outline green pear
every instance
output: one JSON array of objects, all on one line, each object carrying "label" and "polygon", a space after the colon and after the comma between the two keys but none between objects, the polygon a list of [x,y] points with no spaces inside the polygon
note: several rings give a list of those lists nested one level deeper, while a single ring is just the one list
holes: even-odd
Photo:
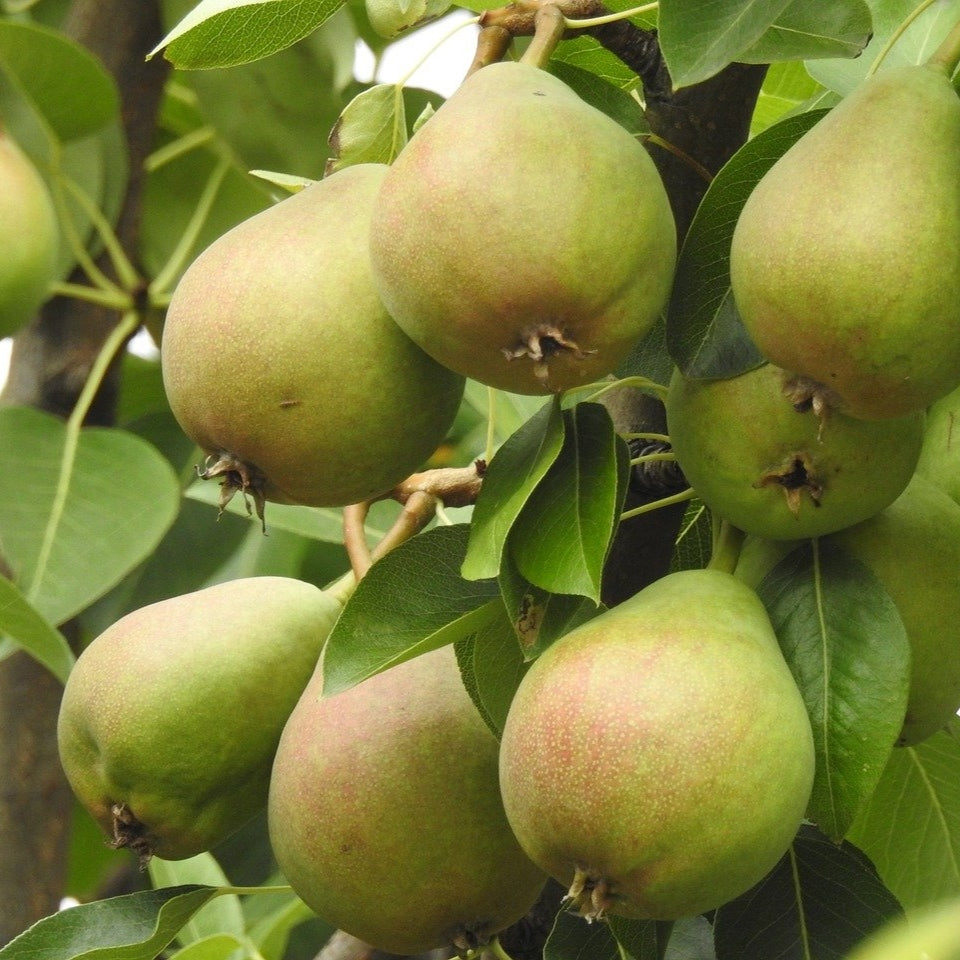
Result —
[{"label": "green pear", "polygon": [[667,920],[711,910],[757,884],[787,850],[803,817],[813,784],[814,750],[808,715],[757,594],[729,574],[713,570],[689,570],[668,575],[557,641],[537,659],[522,680],[505,722],[500,755],[501,789],[508,820],[529,857],[570,888],[570,898],[583,915],[595,919],[607,914]]},{"label": "green pear", "polygon": [[121,618],[85,648],[68,678],[59,714],[58,741],[62,765],[77,797],[112,838],[115,846],[131,848],[145,862],[153,855],[172,860],[192,857],[228,837],[266,805],[272,761],[284,724],[310,678],[324,642],[342,606],[332,596],[307,583],[283,577],[257,577],[231,581],[148,605]]},{"label": "green pear", "polygon": [[12,335],[31,319],[46,298],[55,274],[58,243],[58,225],[52,201],[43,180],[33,165],[16,143],[6,135],[0,126],[0,248],[3,252],[0,262],[0,338]]},{"label": "green pear", "polygon": [[871,419],[898,417],[925,407],[960,384],[960,174],[960,102],[944,66],[933,63],[886,70],[866,80],[785,153],[758,183],[743,209],[734,232],[730,260],[732,288],[737,307],[756,346],[769,360],[799,376],[793,396],[813,395],[856,417]]},{"label": "green pear", "polygon": [[390,169],[374,206],[370,248],[377,285],[393,318],[425,350],[449,368],[494,387],[524,394],[550,393],[595,380],[613,371],[664,309],[671,287],[676,255],[675,227],[667,196],[656,168],[640,143],[613,120],[587,104],[559,79],[530,64],[498,61],[475,72],[415,134]]},{"label": "green pear", "polygon": [[224,475],[229,493],[234,487],[269,500],[319,506],[339,506],[381,496],[422,465],[443,440],[459,406],[465,381],[428,357],[392,321],[377,296],[370,270],[367,238],[371,205],[387,167],[369,164],[347,168],[239,224],[212,244],[195,260],[178,284],[167,314],[161,350],[164,384],[171,407],[186,434],[211,456],[205,476]]},{"label": "green pear", "polygon": [[[912,745],[924,740],[942,728],[960,708],[960,594],[955,573],[960,569],[960,506],[922,477],[916,476],[897,500],[875,517],[822,539],[824,544],[836,544],[869,568],[882,584],[898,608],[911,648],[911,677],[906,716],[898,745]],[[756,586],[795,545],[790,543],[748,538],[743,545],[735,574],[750,586]]]},{"label": "green pear", "polygon": [[928,409],[923,443],[917,465],[916,472],[944,491],[960,505],[960,387],[936,402]]},{"label": "green pear", "polygon": [[916,413],[894,420],[872,422],[855,419],[832,410],[824,420],[811,407],[796,408],[783,394],[784,371],[769,363],[739,376],[722,380],[690,380],[675,372],[666,399],[668,429],[676,458],[688,482],[711,511],[747,532],[772,539],[792,539],[819,536],[859,522],[879,512],[900,495],[912,476],[923,440],[924,414]]},{"label": "green pear", "polygon": [[906,917],[890,921],[847,955],[846,960],[960,960],[960,898],[923,907]]},{"label": "green pear", "polygon": [[285,727],[274,765],[269,802],[269,830],[277,862],[298,895],[325,920],[383,951],[406,955],[452,944],[462,950],[474,947],[527,913],[547,878],[523,854],[506,821],[497,783],[497,743],[463,687],[452,647],[445,647],[400,664],[332,697],[320,699],[322,674],[319,668]]}]

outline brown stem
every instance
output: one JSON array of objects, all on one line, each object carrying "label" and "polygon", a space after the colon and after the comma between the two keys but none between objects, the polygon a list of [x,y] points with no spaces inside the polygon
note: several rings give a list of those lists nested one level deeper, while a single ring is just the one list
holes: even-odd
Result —
[{"label": "brown stem", "polygon": [[557,5],[547,4],[537,10],[534,20],[534,34],[532,40],[521,58],[521,62],[540,68],[545,69],[551,56],[565,33],[565,18]]},{"label": "brown stem", "polygon": [[513,39],[513,34],[503,26],[494,24],[481,27],[478,37],[475,55],[466,75],[468,77],[480,69],[492,63],[500,61],[506,53]]},{"label": "brown stem", "polygon": [[355,577],[358,582],[366,573],[373,562],[364,527],[369,510],[370,501],[350,505],[343,508],[343,533],[344,545]]}]

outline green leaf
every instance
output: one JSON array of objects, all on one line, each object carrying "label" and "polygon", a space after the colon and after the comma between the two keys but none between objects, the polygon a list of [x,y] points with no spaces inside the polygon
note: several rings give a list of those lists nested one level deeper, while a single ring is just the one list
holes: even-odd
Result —
[{"label": "green leaf", "polygon": [[629,453],[625,441],[616,434],[608,410],[600,404],[583,402],[564,412],[565,436],[561,452],[525,504],[511,531],[510,549],[519,572],[531,583],[553,593],[582,595],[599,604],[603,566],[618,524],[629,476]]},{"label": "green leaf", "polygon": [[63,635],[51,625],[29,604],[15,585],[0,575],[0,636],[5,634],[64,683],[75,661],[75,657]]},{"label": "green leaf", "polygon": [[673,925],[664,960],[716,960],[712,924],[703,916],[678,919]]},{"label": "green leaf", "polygon": [[37,610],[52,623],[61,624],[108,591],[153,551],[176,517],[180,501],[180,485],[170,465],[150,444],[124,431],[104,428],[82,428],[73,450],[64,424],[53,416],[30,408],[0,409],[0,473],[6,480],[6,496],[0,500],[0,535],[4,555],[15,572],[18,585]]},{"label": "green leaf", "polygon": [[640,136],[650,133],[650,128],[644,111],[639,102],[622,87],[601,78],[597,74],[561,60],[551,59],[548,64],[549,71],[573,89],[585,102],[604,113],[621,125],[633,136]]},{"label": "green leaf", "polygon": [[[148,866],[150,877],[155,888],[194,885],[225,888],[229,886],[229,882],[213,855],[207,852],[181,861],[168,861],[153,856]],[[244,937],[245,923],[238,896],[218,896],[195,914],[180,930],[177,938],[183,946],[220,934],[230,934],[235,938]]]},{"label": "green leaf", "polygon": [[468,549],[464,560],[462,574],[468,580],[491,578],[498,575],[503,552],[509,532],[524,506],[562,450],[564,435],[564,420],[557,400],[541,407],[530,419],[505,442],[488,465],[471,521]]},{"label": "green leaf", "polygon": [[323,659],[323,696],[332,696],[389,667],[470,635],[497,616],[502,607],[495,581],[466,581],[459,573],[467,543],[467,525],[433,528],[400,545],[374,564],[359,583],[328,638]]},{"label": "green leaf", "polygon": [[370,163],[391,164],[407,142],[406,116],[402,87],[394,84],[378,84],[360,93],[347,104],[331,131],[329,141],[332,152],[326,168],[327,175],[353,164]]},{"label": "green leaf", "polygon": [[687,506],[676,540],[670,568],[671,572],[687,569],[700,569],[707,566],[711,556],[713,539],[712,522],[709,512],[701,501],[694,499]]},{"label": "green leaf", "polygon": [[751,136],[755,136],[782,118],[788,113],[795,110],[822,89],[818,83],[812,79],[801,62],[774,63],[768,70],[751,119]]},{"label": "green leaf", "polygon": [[717,73],[758,41],[789,5],[790,0],[725,0],[724,4],[710,0],[661,0],[658,31],[661,48],[675,90],[701,82]]},{"label": "green leaf", "polygon": [[744,329],[731,294],[729,266],[730,247],[736,222],[747,199],[756,184],[782,154],[819,120],[824,111],[812,111],[782,120],[747,143],[720,169],[703,198],[681,248],[667,320],[667,344],[674,362],[689,378],[702,379],[731,377],[760,365],[764,361]]},{"label": "green leaf", "polygon": [[564,63],[593,74],[602,80],[622,90],[631,90],[639,85],[638,76],[615,55],[606,49],[595,39],[581,34],[568,40],[563,40],[551,58],[551,69],[556,62]]},{"label": "green leaf", "polygon": [[808,541],[781,560],[756,588],[767,609],[785,657],[805,701],[813,730],[817,762],[813,791],[806,815],[836,842],[846,835],[858,810],[875,789],[903,724],[909,687],[910,645],[894,601],[867,567],[835,546]]},{"label": "green leaf", "polygon": [[862,808],[848,836],[873,860],[882,879],[908,910],[960,895],[960,721],[954,720],[947,731],[938,733],[916,746],[895,749],[872,796]]},{"label": "green leaf", "polygon": [[888,919],[901,914],[900,907],[865,856],[849,843],[834,844],[811,826],[802,826],[792,847],[767,877],[751,890],[718,910],[713,923],[717,960],[770,960],[773,956],[785,960],[840,960],[852,947]]},{"label": "green leaf", "polygon": [[341,7],[344,0],[202,0],[148,55],[148,59],[165,47],[165,57],[181,69],[203,69],[230,66],[249,62],[265,57],[289,47],[319,27]]},{"label": "green leaf", "polygon": [[212,935],[191,942],[186,946],[170,955],[169,960],[215,960],[244,960],[251,955],[247,948],[246,942],[234,934],[210,934]]},{"label": "green leaf", "polygon": [[873,24],[870,8],[863,0],[835,0],[828,4],[812,4],[807,0],[791,0],[789,5],[756,43],[737,56],[737,61],[751,63],[769,63],[779,61],[830,58],[857,58],[872,38]]},{"label": "green leaf", "polygon": [[0,73],[17,86],[44,120],[58,140],[62,142],[74,140],[93,134],[117,118],[119,110],[119,96],[114,80],[94,56],[74,41],[57,31],[34,24],[0,20]]},{"label": "green leaf", "polygon": [[543,949],[543,960],[621,960],[617,943],[608,925],[602,922],[591,923],[561,908]]},{"label": "green leaf", "polygon": [[283,960],[292,930],[301,923],[314,917],[313,911],[298,897],[291,893],[284,895],[283,903],[255,922],[249,932],[249,937],[265,960]]},{"label": "green leaf", "polygon": [[191,916],[220,892],[214,888],[187,885],[157,890],[148,890],[124,896],[95,901],[55,913],[43,919],[0,949],[0,960],[151,960],[168,945]]},{"label": "green leaf", "polygon": [[536,395],[521,395],[495,389],[468,378],[465,385],[464,403],[484,421],[484,428],[489,417],[492,422],[495,445],[500,445],[509,438],[543,407],[551,405],[553,401],[549,398]]},{"label": "green leaf", "polygon": [[632,960],[664,960],[674,923],[669,921],[635,920],[610,915],[608,921],[611,931],[620,947],[627,953]]}]

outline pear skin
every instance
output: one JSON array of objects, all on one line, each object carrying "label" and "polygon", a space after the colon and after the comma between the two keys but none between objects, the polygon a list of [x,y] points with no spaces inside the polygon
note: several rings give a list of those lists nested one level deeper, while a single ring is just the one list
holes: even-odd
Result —
[{"label": "pear skin", "polygon": [[944,491],[960,505],[960,387],[936,402],[928,409],[923,443],[917,465],[916,472]]},{"label": "pear skin", "polygon": [[732,288],[737,307],[756,346],[771,361],[800,377],[799,389],[822,395],[848,415],[869,419],[896,418],[925,407],[960,384],[960,115],[960,101],[943,67],[932,64],[888,69],[866,80],[785,153],[758,183],[741,212],[733,237],[730,261]]},{"label": "pear skin", "polygon": [[501,744],[500,778],[507,818],[528,855],[559,881],[571,885],[570,898],[584,916],[598,918],[606,914],[668,920],[703,912],[731,900],[761,880],[787,850],[802,819],[810,795],[814,769],[813,739],[806,710],[759,598],[730,574],[712,570],[691,570],[668,575],[552,644],[525,675],[509,711]]}]

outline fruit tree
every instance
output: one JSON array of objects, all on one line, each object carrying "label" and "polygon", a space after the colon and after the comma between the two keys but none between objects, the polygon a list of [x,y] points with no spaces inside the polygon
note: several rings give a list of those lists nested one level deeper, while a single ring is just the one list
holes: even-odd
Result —
[{"label": "fruit tree", "polygon": [[[0,336],[11,349],[0,418],[0,960],[392,960],[910,960],[960,957],[960,0],[463,0],[374,0],[0,0]],[[410,81],[461,30],[472,39],[470,56],[447,59],[447,97]],[[378,66],[372,82],[358,80],[361,40]],[[406,56],[402,79],[381,79],[386,60]],[[440,42],[408,52],[440,23]]]}]

